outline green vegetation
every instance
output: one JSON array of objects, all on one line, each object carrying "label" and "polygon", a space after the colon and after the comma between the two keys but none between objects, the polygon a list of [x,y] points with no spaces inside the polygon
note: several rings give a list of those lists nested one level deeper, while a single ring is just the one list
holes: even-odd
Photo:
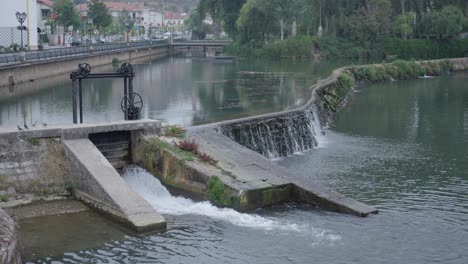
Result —
[{"label": "green vegetation", "polygon": [[235,42],[225,48],[225,52],[231,54],[244,57],[269,58],[311,58],[315,52],[325,59],[352,59],[387,58],[396,57],[402,59],[428,59],[447,58],[464,57],[468,56],[468,39],[453,39],[441,41],[422,39],[416,39],[408,40],[393,38],[378,39],[372,45],[363,43],[355,42],[345,39],[332,37],[328,36],[320,38],[316,36],[300,36],[282,41],[277,41],[267,45],[260,46],[244,45]]},{"label": "green vegetation", "polygon": [[77,27],[81,24],[80,18],[78,14],[75,9],[74,4],[71,0],[54,0],[53,12],[57,14],[57,17],[56,22],[60,25],[65,26],[63,27],[67,28],[70,26]]},{"label": "green vegetation", "polygon": [[0,201],[3,202],[8,202],[9,200],[9,196],[6,194],[2,195],[0,195]]},{"label": "green vegetation", "polygon": [[345,1],[311,0],[234,0],[230,1],[216,0],[201,0],[195,15],[200,19],[209,13],[218,24],[224,24],[224,30],[236,41],[225,50],[233,55],[276,58],[295,57],[309,57],[320,54],[321,58],[375,58],[396,57],[400,59],[430,59],[468,56],[468,40],[459,38],[459,33],[468,32],[468,1],[462,0],[445,1],[441,0],[349,0]]},{"label": "green vegetation", "polygon": [[[401,80],[420,77],[427,75],[430,76],[438,76],[442,74],[453,70],[453,66],[450,61],[446,60],[423,62],[417,63],[419,62],[411,61],[398,60],[392,63],[380,65],[369,65],[357,67],[350,67],[348,71],[356,81],[371,82],[375,82],[392,79]],[[339,78],[344,78],[345,73]]]},{"label": "green vegetation", "polygon": [[182,139],[185,138],[186,132],[187,131],[183,128],[179,126],[175,125],[173,125],[165,127],[164,134],[164,136],[169,137],[178,138]]},{"label": "green vegetation", "polygon": [[118,66],[120,62],[121,61],[117,58],[115,56],[112,60],[112,64],[115,66]]},{"label": "green vegetation", "polygon": [[39,138],[28,138],[27,140],[31,145],[35,146],[39,146],[41,143]]},{"label": "green vegetation", "polygon": [[161,149],[165,149],[174,153],[178,156],[181,162],[190,161],[194,161],[196,157],[196,154],[192,152],[182,150],[177,147],[166,142],[158,139],[153,139],[146,145],[145,156],[148,159],[154,160],[159,154],[159,150]]},{"label": "green vegetation", "polygon": [[112,17],[109,12],[109,11],[104,3],[99,0],[91,0],[88,7],[89,8],[88,15],[89,18],[93,19],[93,24],[97,26],[95,27],[99,30],[102,27],[108,27],[113,22]]},{"label": "green vegetation", "polygon": [[228,206],[232,204],[231,197],[229,193],[229,192],[224,184],[220,179],[218,176],[212,176],[209,181],[208,183],[207,194],[207,198],[215,203],[219,205],[226,206]]}]

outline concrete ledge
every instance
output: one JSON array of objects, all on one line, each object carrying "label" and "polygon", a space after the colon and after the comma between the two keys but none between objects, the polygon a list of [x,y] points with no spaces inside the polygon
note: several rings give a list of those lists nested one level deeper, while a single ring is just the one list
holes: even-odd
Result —
[{"label": "concrete ledge", "polygon": [[60,137],[66,139],[88,138],[89,134],[119,131],[133,131],[138,130],[148,134],[159,134],[161,129],[161,122],[154,120],[148,120],[126,121],[125,120],[107,123],[93,124],[82,124],[54,125],[45,127],[37,128],[32,127],[28,130],[18,131],[18,129],[13,127],[0,127],[0,139],[8,141],[32,138],[47,138]]},{"label": "concrete ledge", "polygon": [[70,172],[76,197],[95,209],[105,213],[114,217],[121,222],[125,223],[134,230],[138,232],[158,231],[162,231],[166,230],[166,223],[163,217],[145,200],[136,193],[132,191],[112,166],[90,140],[86,139],[64,140],[67,156],[71,164],[71,170]]},{"label": "concrete ledge", "polygon": [[[346,197],[323,186],[297,180],[299,177],[293,175],[263,156],[240,145],[214,130],[188,131],[187,136],[188,140],[195,140],[199,147],[199,151],[213,157],[218,161],[216,165],[205,163],[198,157],[190,153],[181,152],[170,144],[174,141],[179,141],[179,139],[148,137],[141,139],[139,144],[147,146],[144,151],[145,155],[144,159],[137,162],[158,177],[167,185],[187,191],[200,193],[216,204],[233,208],[240,211],[246,211],[293,202],[310,204],[322,209],[331,210],[361,216],[367,216],[372,213],[378,213],[376,209]],[[221,204],[216,200],[210,198],[209,182],[216,176],[221,180],[224,186],[226,194],[230,200],[229,204]]]}]

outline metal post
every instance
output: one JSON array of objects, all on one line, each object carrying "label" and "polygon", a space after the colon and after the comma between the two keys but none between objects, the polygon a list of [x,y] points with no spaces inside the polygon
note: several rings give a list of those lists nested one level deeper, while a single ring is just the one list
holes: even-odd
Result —
[{"label": "metal post", "polygon": [[[128,79],[126,76],[124,79],[124,96],[127,97],[128,95]],[[128,113],[126,110],[124,114],[124,119],[127,120],[128,120]],[[125,109],[128,109],[127,100],[124,100],[124,103]]]},{"label": "metal post", "polygon": [[76,84],[76,80],[74,77],[72,80],[72,99],[73,117],[73,123],[75,124],[79,123],[77,121],[77,103]]},{"label": "metal post", "polygon": [[20,26],[21,24],[21,30],[20,28],[21,34],[21,46],[22,50],[24,46],[23,43],[23,24],[21,21]]},{"label": "metal post", "polygon": [[80,115],[80,122],[82,125],[83,121],[83,102],[82,98],[83,100],[82,87],[82,79],[79,79],[79,105],[80,111],[79,109]]}]

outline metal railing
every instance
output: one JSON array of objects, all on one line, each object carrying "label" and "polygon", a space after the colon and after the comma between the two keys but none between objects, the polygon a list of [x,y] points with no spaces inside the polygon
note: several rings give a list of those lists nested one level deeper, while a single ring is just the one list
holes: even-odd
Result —
[{"label": "metal railing", "polygon": [[[63,48],[46,49],[41,51],[29,51],[25,52],[25,60],[30,62],[34,62],[50,60],[59,58],[66,57],[78,56],[87,54],[104,53],[117,51],[122,50],[138,48],[147,48],[165,45],[169,44],[168,40],[154,40],[152,41],[146,41],[136,42],[124,43],[102,44],[96,44],[88,46],[84,46]],[[0,64],[4,64],[21,63],[21,56],[19,52],[15,52],[11,53],[0,53]]]}]

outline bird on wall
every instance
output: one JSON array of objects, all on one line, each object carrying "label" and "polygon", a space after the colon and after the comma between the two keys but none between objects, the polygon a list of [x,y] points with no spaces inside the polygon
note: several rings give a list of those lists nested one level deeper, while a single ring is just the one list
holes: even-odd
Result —
[{"label": "bird on wall", "polygon": [[24,126],[24,127],[27,131],[29,128],[27,125],[25,121]]},{"label": "bird on wall", "polygon": [[18,124],[17,126],[18,130],[22,131],[23,130]]}]

